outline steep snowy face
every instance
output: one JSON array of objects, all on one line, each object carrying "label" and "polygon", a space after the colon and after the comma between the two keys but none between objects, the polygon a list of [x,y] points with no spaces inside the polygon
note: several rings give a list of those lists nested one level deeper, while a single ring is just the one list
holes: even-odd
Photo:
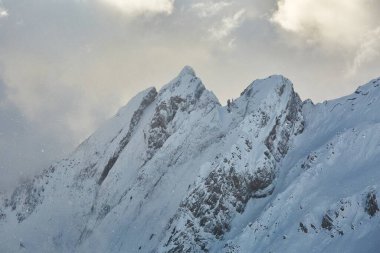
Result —
[{"label": "steep snowy face", "polygon": [[[126,108],[121,109],[118,114],[78,147],[78,149],[66,159],[54,164],[40,175],[18,187],[11,196],[2,196],[4,205],[3,210],[2,228],[0,230],[0,237],[3,238],[0,251],[9,252],[16,252],[27,247],[27,251],[34,252],[43,251],[47,252],[55,250],[65,252],[72,251],[80,239],[86,218],[91,216],[94,204],[96,200],[105,170],[112,159],[120,154],[122,142],[136,131],[136,122],[140,120],[142,116],[141,111],[149,107],[153,102],[157,93],[153,87],[140,93],[129,102]],[[40,224],[44,224],[42,230]]]},{"label": "steep snowy face", "polygon": [[147,155],[147,159],[149,159],[153,156],[157,149],[161,148],[165,142],[178,128],[186,119],[185,114],[189,114],[194,111],[208,106],[210,102],[214,106],[219,104],[216,98],[211,93],[206,90],[200,79],[195,76],[195,72],[190,67],[186,66],[175,79],[161,89],[160,93],[159,93],[154,114],[145,132],[148,146]]},{"label": "steep snowy face", "polygon": [[[158,180],[163,172],[176,163],[184,162],[213,140],[218,133],[214,126],[206,121],[202,122],[201,117],[208,121],[220,105],[216,97],[204,87],[200,80],[190,68],[186,67],[179,75],[159,92],[154,88],[147,89],[136,96],[109,121],[83,143],[66,159],[53,165],[41,175],[17,188],[11,196],[2,196],[1,218],[2,226],[0,233],[5,243],[1,247],[6,251],[18,251],[21,243],[31,251],[56,249],[58,251],[66,252],[82,246],[87,238],[92,237],[97,227],[102,225],[104,219],[110,212],[117,213],[113,209],[133,201],[130,212],[134,212],[134,205],[141,206],[141,201],[155,186],[155,180]],[[195,142],[187,141],[192,135],[191,129],[199,133],[215,132]],[[42,233],[36,234],[30,232],[36,230],[42,222],[44,225],[44,231],[48,231],[49,237]],[[123,229],[126,225],[115,219],[116,224],[111,230]],[[139,195],[132,201],[132,194],[136,191]],[[119,215],[135,217],[128,212]],[[186,148],[179,149],[178,146],[187,144]],[[179,201],[180,195],[172,201]],[[105,228],[108,235],[113,234]],[[140,227],[141,223],[133,226]]]},{"label": "steep snowy face", "polygon": [[233,128],[224,136],[219,148],[221,152],[207,163],[202,165],[200,177],[188,192],[173,220],[169,232],[160,248],[160,252],[196,252],[209,251],[215,242],[223,239],[224,234],[231,230],[231,224],[235,217],[244,212],[247,204],[252,199],[263,198],[271,194],[276,186],[275,179],[278,173],[276,169],[278,164],[288,151],[292,138],[303,132],[303,118],[301,112],[301,102],[298,95],[294,93],[291,82],[280,76],[274,76],[267,79],[256,81],[245,90],[240,98],[230,104],[226,111],[231,115],[231,124]]},{"label": "steep snowy face", "polygon": [[[209,122],[220,106],[216,98],[211,92],[207,91],[200,80],[188,66],[176,78],[160,90],[151,106],[146,109],[138,129],[129,143],[123,150],[99,189],[97,193],[91,213],[81,237],[80,246],[85,251],[98,249],[91,249],[95,244],[92,242],[98,240],[97,234],[93,234],[93,231],[111,236],[116,230],[123,234],[132,234],[127,237],[114,237],[109,239],[105,248],[112,247],[123,249],[123,247],[137,249],[153,234],[157,235],[161,234],[172,213],[180,200],[182,192],[191,181],[197,171],[190,169],[193,157],[198,155],[204,148],[214,142],[219,132],[217,127]],[[155,201],[162,200],[170,210],[160,216],[160,222],[153,222],[147,226],[145,217],[156,217],[154,206],[160,206]],[[184,183],[176,187],[164,182],[169,182],[187,174],[189,174]],[[154,247],[153,243],[159,240],[157,236],[151,239],[152,246],[146,245],[146,247]],[[178,195],[170,196],[175,189]]]},{"label": "steep snowy face", "polygon": [[380,116],[378,109],[380,105],[380,79],[376,79],[361,87],[353,95],[315,105],[308,101],[303,104],[303,113],[305,121],[305,129],[302,135],[297,136],[294,140],[294,145],[281,164],[281,171],[276,189],[269,198],[262,200],[258,207],[250,203],[250,223],[236,235],[231,235],[222,252],[285,252],[302,252],[311,250],[315,252],[378,252],[379,244],[377,239],[380,235],[380,221],[378,204],[380,172],[379,168],[380,160],[380,130],[379,126]]},{"label": "steep snowy face", "polygon": [[190,67],[185,67],[180,74],[161,89],[150,88],[138,94],[110,120],[84,142],[66,159],[54,164],[37,177],[19,186],[12,194],[0,196],[0,252],[304,252],[377,252],[380,233],[379,197],[380,165],[380,79],[373,80],[349,96],[315,105],[310,101],[302,102],[293,89],[292,83],[281,75],[255,81],[242,92],[240,97],[222,107],[212,92],[208,91]]}]

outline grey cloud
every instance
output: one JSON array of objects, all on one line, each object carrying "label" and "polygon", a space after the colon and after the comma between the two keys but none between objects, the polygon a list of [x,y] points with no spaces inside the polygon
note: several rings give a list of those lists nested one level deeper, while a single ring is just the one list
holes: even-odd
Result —
[{"label": "grey cloud", "polygon": [[2,79],[0,79],[0,104],[4,103],[6,98],[6,87]]},{"label": "grey cloud", "polygon": [[216,15],[217,14],[221,11],[227,7],[232,5],[232,2],[222,1],[211,1],[207,2],[203,1],[201,2],[197,2],[193,4],[192,3],[192,8],[200,17],[205,18]]},{"label": "grey cloud", "polygon": [[240,26],[244,19],[245,10],[241,9],[231,16],[223,18],[221,21],[221,23],[214,27],[211,27],[209,30],[210,33],[212,38],[218,41],[230,36],[231,33]]},{"label": "grey cloud", "polygon": [[353,61],[349,69],[348,75],[355,75],[360,68],[373,60],[375,60],[380,54],[380,24],[377,28],[370,31],[365,35],[360,44],[357,50]]},{"label": "grey cloud", "polygon": [[[15,181],[19,172],[29,176],[67,152],[85,138],[100,124],[139,91],[152,85],[160,87],[176,75],[183,65],[192,65],[207,87],[215,92],[222,101],[235,97],[254,79],[274,74],[284,74],[292,80],[303,98],[312,98],[317,101],[340,96],[352,92],[359,85],[378,75],[379,63],[374,61],[361,61],[362,67],[353,75],[346,75],[347,69],[354,60],[356,53],[331,46],[322,47],[317,44],[304,43],[304,38],[296,35],[271,22],[271,18],[277,10],[277,1],[242,0],[224,1],[230,5],[207,11],[208,17],[194,10],[194,4],[211,6],[219,1],[202,1],[176,0],[170,12],[157,12],[153,15],[141,15],[130,18],[124,11],[115,11],[115,7],[106,8],[97,1],[59,0],[55,1],[41,0],[28,1],[18,0],[3,0],[3,7],[8,10],[9,16],[0,20],[0,76],[5,82],[0,88],[0,99],[8,102],[1,107],[0,120],[3,134],[0,138],[1,146],[0,157],[10,157],[0,171],[4,174],[11,173]],[[226,36],[221,40],[210,39],[210,29],[223,28],[223,19],[234,17],[241,10],[245,11]],[[10,161],[20,156],[26,157],[17,161],[17,166]],[[228,47],[232,40],[234,47]]]},{"label": "grey cloud", "polygon": [[8,11],[3,5],[2,1],[0,1],[0,20],[1,18],[5,18],[9,15]]},{"label": "grey cloud", "polygon": [[6,99],[5,95],[8,89],[5,84],[0,78],[0,169],[1,176],[0,179],[0,192],[8,189],[23,180],[35,174],[54,160],[62,156],[68,151],[70,146],[61,138],[46,131],[47,129],[42,124],[36,125],[28,121],[20,110],[16,106]]},{"label": "grey cloud", "polygon": [[273,14],[271,20],[279,25],[284,29],[295,34],[301,38],[309,44],[324,47],[328,50],[342,50],[351,55],[351,62],[346,70],[347,74],[352,75],[365,63],[375,58],[379,51],[379,34],[380,24],[377,11],[380,7],[380,3],[376,1],[366,0],[354,0],[350,1],[334,0],[323,0],[319,1],[311,0],[280,0],[278,3],[278,8]]},{"label": "grey cloud", "polygon": [[120,11],[129,16],[135,17],[136,16],[146,14],[154,14],[163,13],[170,14],[173,9],[173,0],[98,0],[98,2],[109,6],[115,8],[116,11]]}]

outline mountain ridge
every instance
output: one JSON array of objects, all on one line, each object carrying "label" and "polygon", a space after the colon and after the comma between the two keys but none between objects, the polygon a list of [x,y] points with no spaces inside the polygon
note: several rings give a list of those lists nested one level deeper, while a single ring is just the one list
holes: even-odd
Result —
[{"label": "mountain ridge", "polygon": [[[380,116],[376,109],[379,105],[380,79],[375,79],[366,85],[360,87],[351,95],[314,105],[311,101],[301,101],[288,78],[278,75],[254,81],[242,92],[240,97],[222,107],[216,96],[204,86],[191,67],[186,66],[179,75],[158,91],[153,87],[139,93],[111,119],[79,146],[68,158],[54,164],[40,175],[20,186],[10,196],[0,195],[0,238],[4,238],[0,250],[6,251],[105,252],[281,252],[284,247],[290,252],[312,249],[316,252],[333,252],[339,249],[348,252],[354,252],[353,242],[367,242],[370,252],[377,247],[377,242],[364,239],[380,233],[377,202],[376,197],[378,186],[375,179],[380,179],[376,166],[379,162]],[[345,178],[337,183],[330,178]],[[355,233],[357,227],[361,235],[360,239]],[[318,209],[313,200],[323,207]],[[344,248],[344,242],[352,249]],[[371,139],[362,137],[370,135]],[[315,188],[319,184],[324,187]]]}]

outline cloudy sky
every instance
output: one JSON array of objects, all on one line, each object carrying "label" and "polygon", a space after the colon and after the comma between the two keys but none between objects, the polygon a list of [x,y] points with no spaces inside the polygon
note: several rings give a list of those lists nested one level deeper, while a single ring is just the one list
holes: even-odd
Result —
[{"label": "cloudy sky", "polygon": [[137,92],[149,86],[160,87],[174,77],[184,65],[192,66],[208,88],[214,91],[223,104],[229,98],[236,97],[252,80],[274,74],[283,74],[293,81],[296,89],[303,99],[310,98],[317,102],[351,93],[358,86],[380,75],[380,20],[378,16],[380,0],[205,0],[0,0],[0,174],[0,190],[7,189],[68,153]]}]

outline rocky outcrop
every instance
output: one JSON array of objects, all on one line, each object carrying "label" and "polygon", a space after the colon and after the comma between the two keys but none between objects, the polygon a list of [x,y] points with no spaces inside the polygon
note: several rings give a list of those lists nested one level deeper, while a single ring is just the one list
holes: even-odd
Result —
[{"label": "rocky outcrop", "polygon": [[158,149],[162,147],[166,141],[176,130],[179,126],[179,122],[175,122],[176,113],[189,114],[194,110],[199,107],[199,102],[202,95],[206,90],[200,79],[196,77],[194,71],[189,67],[185,67],[178,76],[178,77],[160,91],[158,95],[158,100],[156,105],[155,112],[147,129],[144,133],[144,138],[147,144],[147,160],[150,160]]},{"label": "rocky outcrop", "polygon": [[169,125],[175,116],[178,110],[186,110],[185,105],[186,107],[186,100],[178,96],[173,96],[175,97],[170,97],[168,101],[162,101],[156,108],[155,113],[151,121],[149,130],[145,137],[147,142],[148,148],[148,160],[152,157],[157,149],[161,148],[167,139],[170,135],[170,127]]},{"label": "rocky outcrop", "polygon": [[313,248],[317,252],[376,252],[379,222],[377,192],[380,173],[377,167],[379,160],[380,101],[379,96],[380,80],[375,80],[369,85],[361,87],[354,95],[320,104],[302,103],[288,79],[281,76],[274,76],[253,82],[238,98],[228,102],[226,107],[221,106],[213,93],[207,90],[191,68],[185,67],[178,76],[158,92],[153,88],[140,92],[114,117],[81,145],[70,157],[55,164],[39,176],[22,184],[11,195],[0,194],[0,252],[7,252],[157,252],[242,252],[303,252]]},{"label": "rocky outcrop", "polygon": [[[45,170],[42,174],[24,182],[14,190],[10,198],[4,198],[4,208],[9,209],[14,213],[17,219],[18,223],[20,223],[27,219],[43,201],[44,199],[45,186],[49,183],[48,179],[50,174],[54,172],[55,169],[52,165],[50,168]],[[4,219],[6,218],[6,214],[0,212],[0,216]]]},{"label": "rocky outcrop", "polygon": [[365,212],[372,217],[375,216],[376,213],[379,212],[379,209],[376,197],[376,194],[373,192],[369,192],[366,197],[365,206]]},{"label": "rocky outcrop", "polygon": [[118,148],[108,161],[102,172],[98,182],[99,186],[102,183],[107,176],[109,172],[112,168],[116,162],[120,154],[127,145],[129,142],[142,116],[144,111],[155,99],[157,95],[157,92],[155,88],[152,88],[143,99],[139,107],[134,113],[130,122],[127,134],[123,137],[119,144]]},{"label": "rocky outcrop", "polygon": [[[249,125],[250,132],[260,133],[263,129],[267,129],[271,118],[276,119],[271,121],[272,126],[264,141],[267,148],[255,162],[245,161],[244,157],[252,156],[254,151],[253,143],[257,144],[258,139],[246,139],[237,143],[230,153],[215,158],[211,166],[211,171],[189,194],[181,204],[180,208],[173,220],[173,224],[181,224],[171,226],[171,233],[162,249],[163,252],[207,252],[215,240],[221,240],[226,232],[231,229],[231,222],[236,215],[244,212],[248,201],[255,198],[262,198],[271,194],[275,186],[273,183],[276,176],[276,165],[287,152],[292,138],[302,132],[304,124],[301,112],[301,100],[293,91],[291,87],[280,83],[277,94],[280,99],[286,89],[291,90],[285,107],[278,111],[267,112],[265,108],[258,107],[251,114],[246,111],[248,105],[239,103],[245,110],[244,114],[248,122],[254,121],[247,119],[253,118],[258,124]],[[244,99],[256,92],[251,89],[243,92]],[[247,103],[248,104],[252,98],[248,98]],[[184,228],[179,228],[184,224]]]}]

